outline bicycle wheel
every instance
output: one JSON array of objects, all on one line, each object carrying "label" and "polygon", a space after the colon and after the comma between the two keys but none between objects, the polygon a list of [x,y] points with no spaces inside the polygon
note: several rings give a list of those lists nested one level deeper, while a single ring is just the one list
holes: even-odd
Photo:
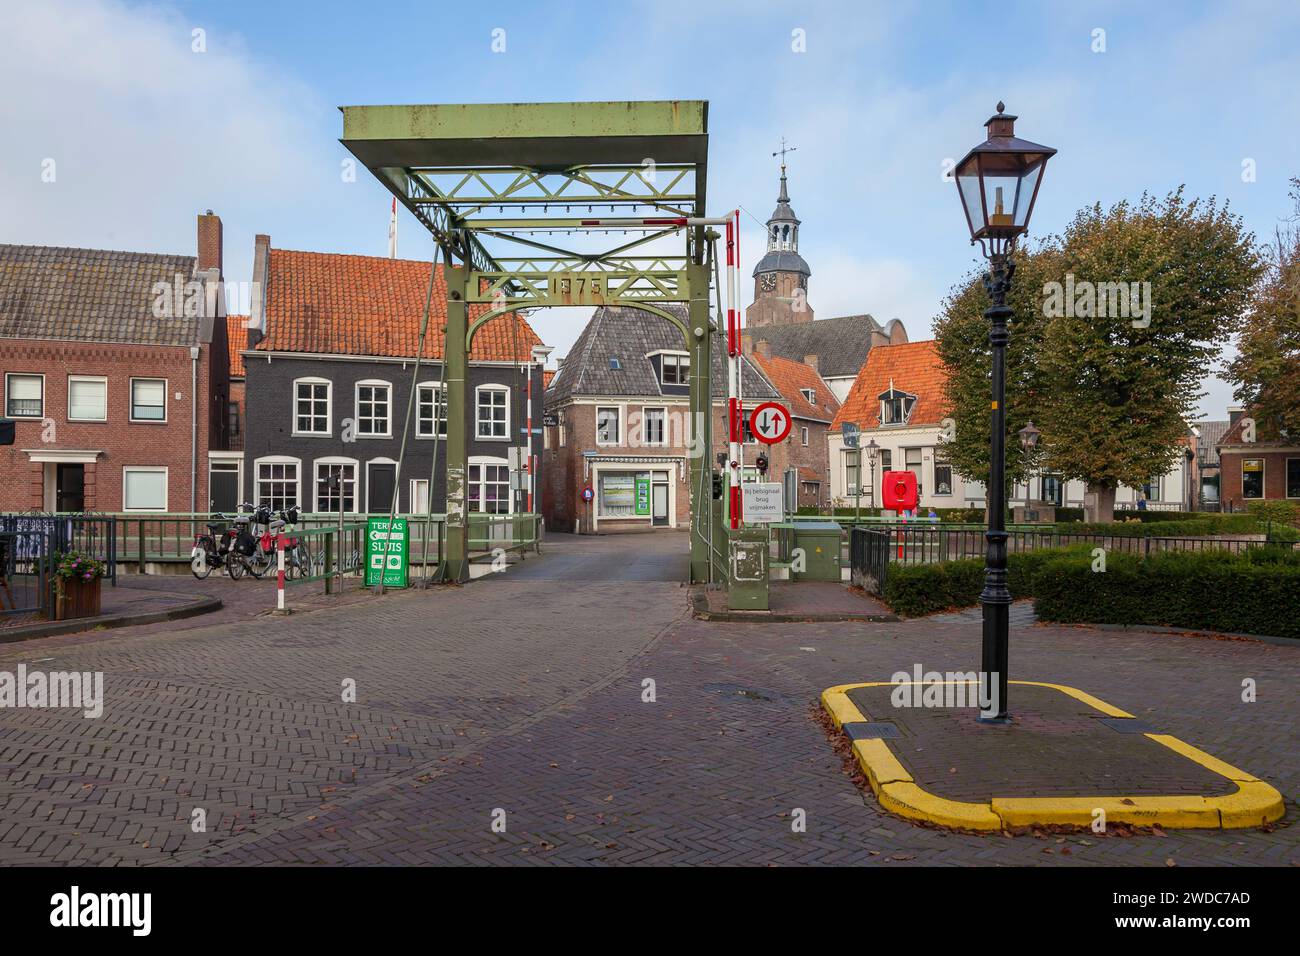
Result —
[{"label": "bicycle wheel", "polygon": [[228,557],[226,563],[227,573],[232,580],[240,580],[247,569],[246,560],[232,551]]},{"label": "bicycle wheel", "polygon": [[193,556],[191,562],[191,569],[194,576],[200,580],[205,579],[211,574],[212,566],[208,561],[208,557],[206,552],[201,552]]},{"label": "bicycle wheel", "polygon": [[275,566],[275,553],[266,551],[258,547],[249,560],[247,569],[254,578],[260,579]]}]

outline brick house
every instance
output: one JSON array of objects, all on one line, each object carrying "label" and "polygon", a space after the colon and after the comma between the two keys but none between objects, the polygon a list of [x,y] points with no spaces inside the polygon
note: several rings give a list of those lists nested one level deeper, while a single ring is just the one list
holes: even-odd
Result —
[{"label": "brick house", "polygon": [[[442,384],[447,289],[439,266],[400,480],[396,473],[430,271],[429,262],[277,249],[261,234],[255,240],[253,297],[244,351],[245,399],[241,489],[244,500],[282,508],[295,503],[308,512],[336,512],[340,501],[326,483],[331,474],[341,474],[344,511],[351,513],[386,513],[396,495],[398,513],[425,513],[430,503],[431,470],[433,512],[445,511],[446,466]],[[526,320],[517,313],[494,318],[477,332],[471,349],[465,415],[468,438],[467,507],[473,512],[514,513],[527,507],[523,493],[512,493],[511,450],[526,448],[526,407],[530,378],[535,419],[541,417],[542,364],[533,350],[545,348]],[[471,322],[489,306],[470,305]],[[539,442],[534,438],[534,457],[540,459]]]},{"label": "brick house", "polygon": [[[880,503],[875,488],[885,470],[908,470],[916,474],[921,512],[931,508],[984,508],[986,491],[982,482],[965,481],[947,461],[942,447],[944,422],[949,413],[945,393],[947,375],[933,340],[873,347],[849,397],[837,412],[828,441],[832,465],[832,498],[838,507],[879,507]],[[1181,510],[1187,507],[1192,451],[1184,438],[1184,453],[1166,475],[1154,476],[1141,488],[1118,487],[1115,500],[1115,510],[1133,509],[1141,496],[1153,510]],[[1043,501],[1059,507],[1084,507],[1086,488],[1084,482],[1044,471],[1008,489],[1009,506]],[[873,439],[879,448],[874,474],[866,452],[862,451],[859,479],[857,450],[845,448],[840,426],[849,421],[860,428],[859,446],[864,450]]]},{"label": "brick house", "polygon": [[210,213],[198,217],[198,255],[175,255],[0,244],[0,360],[4,414],[17,422],[14,446],[0,448],[0,511],[39,510],[151,513],[203,511],[208,503],[207,466],[209,450],[224,448],[228,379],[228,353],[221,292],[222,238],[220,218]]},{"label": "brick house", "polygon": [[807,362],[798,362],[770,354],[765,341],[761,341],[750,355],[764,375],[780,393],[784,404],[791,411],[792,425],[790,434],[781,444],[786,456],[786,468],[795,472],[787,479],[795,483],[798,507],[829,507],[830,497],[828,432],[841,404],[817,371],[818,356],[812,355]]},{"label": "brick house", "polygon": [[[546,393],[543,512],[549,529],[584,532],[628,531],[690,527],[688,447],[691,431],[689,416],[689,356],[678,329],[660,317],[634,308],[600,307],[571,348]],[[714,349],[712,370],[714,462],[718,451],[726,450],[725,358]],[[742,387],[746,407],[781,397],[752,360],[744,359]],[[784,474],[789,452],[785,442],[772,450],[769,477]],[[752,463],[762,445],[748,440],[745,460]],[[581,501],[586,486],[594,491],[591,503]],[[749,464],[745,478],[755,481],[757,473]],[[684,319],[686,310],[670,306]]]},{"label": "brick house", "polygon": [[1229,412],[1229,426],[1217,444],[1219,459],[1219,492],[1223,510],[1244,510],[1252,501],[1285,500],[1300,501],[1300,443],[1280,439],[1266,440],[1258,436],[1251,440],[1250,417],[1243,408],[1231,408]]}]

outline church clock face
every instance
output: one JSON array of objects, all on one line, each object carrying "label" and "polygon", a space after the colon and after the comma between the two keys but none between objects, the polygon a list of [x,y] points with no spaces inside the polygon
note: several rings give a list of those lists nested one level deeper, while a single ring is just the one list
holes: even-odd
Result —
[{"label": "church clock face", "polygon": [[760,275],[759,279],[760,291],[769,292],[775,291],[776,287],[776,277],[775,273],[765,273]]}]

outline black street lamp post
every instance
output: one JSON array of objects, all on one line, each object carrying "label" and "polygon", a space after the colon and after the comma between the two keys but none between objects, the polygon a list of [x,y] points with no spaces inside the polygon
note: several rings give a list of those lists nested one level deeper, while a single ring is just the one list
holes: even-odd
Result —
[{"label": "black street lamp post", "polygon": [[[868,442],[867,450],[871,476],[871,483],[872,493],[870,507],[874,510],[876,506],[875,485],[875,473],[879,452],[879,445],[875,442],[874,437]],[[859,469],[859,484],[860,482],[860,467]]]},{"label": "black street lamp post", "polygon": [[1007,553],[1005,473],[1005,355],[1009,338],[1008,321],[1013,311],[1006,303],[1015,267],[1012,257],[1018,237],[1025,234],[1047,161],[1057,150],[1014,137],[1015,116],[1006,114],[1002,102],[997,104],[998,113],[987,121],[988,139],[974,148],[955,166],[955,178],[974,245],[978,241],[990,267],[983,280],[991,302],[984,314],[990,321],[989,341],[992,353],[992,371],[990,471],[987,493],[988,516],[985,583],[981,596],[983,627],[981,681],[986,693],[997,695],[993,700],[981,701],[980,720],[1002,723],[1009,721],[1007,694],[1008,666],[1008,618],[1011,595],[1007,585]]}]

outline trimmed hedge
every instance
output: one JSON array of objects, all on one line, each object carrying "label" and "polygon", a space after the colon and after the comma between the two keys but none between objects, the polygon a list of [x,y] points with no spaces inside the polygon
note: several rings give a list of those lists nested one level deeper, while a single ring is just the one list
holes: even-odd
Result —
[{"label": "trimmed hedge", "polygon": [[1041,620],[1065,623],[1095,623],[1181,627],[1294,638],[1300,638],[1300,563],[1294,551],[1278,548],[1260,548],[1236,558],[1210,552],[1162,552],[1145,559],[1126,554],[1108,554],[1106,573],[1093,573],[1088,556],[1058,556],[1043,566],[1034,580],[1036,612]]},{"label": "trimmed hedge", "polygon": [[[983,557],[928,564],[891,564],[887,572],[884,600],[897,613],[910,617],[921,616],[949,609],[968,607],[978,603],[979,595],[983,588],[985,567]],[[1061,549],[1047,549],[1009,554],[1008,563],[1008,586],[1014,599],[1034,595],[1034,581],[1041,568],[1050,560],[1066,554],[1089,556],[1093,545],[1083,544]]]},{"label": "trimmed hedge", "polygon": [[[1250,549],[1237,556],[1224,552],[1159,552],[1147,557],[1108,551],[1105,573],[1093,572],[1092,546],[1078,545],[1064,549],[1050,549],[1009,555],[1009,587],[1014,598],[1034,597],[1038,618],[1052,622],[1168,626],[1300,638],[1300,551],[1276,545]],[[925,565],[890,566],[883,599],[898,613],[911,617],[977,604],[983,585],[983,559],[969,559]]]},{"label": "trimmed hedge", "polygon": [[[1206,513],[1182,520],[1164,520],[1155,522],[1153,528],[1147,525],[1153,523],[1140,520],[1118,520],[1112,523],[1083,523],[1060,529],[1078,533],[1141,537],[1147,535],[1167,537],[1206,536],[1233,534],[1264,534],[1269,527],[1267,522],[1252,514],[1245,513],[1231,514]],[[1295,540],[1284,536],[1295,529],[1274,522],[1271,530],[1278,533],[1283,540]]]}]

